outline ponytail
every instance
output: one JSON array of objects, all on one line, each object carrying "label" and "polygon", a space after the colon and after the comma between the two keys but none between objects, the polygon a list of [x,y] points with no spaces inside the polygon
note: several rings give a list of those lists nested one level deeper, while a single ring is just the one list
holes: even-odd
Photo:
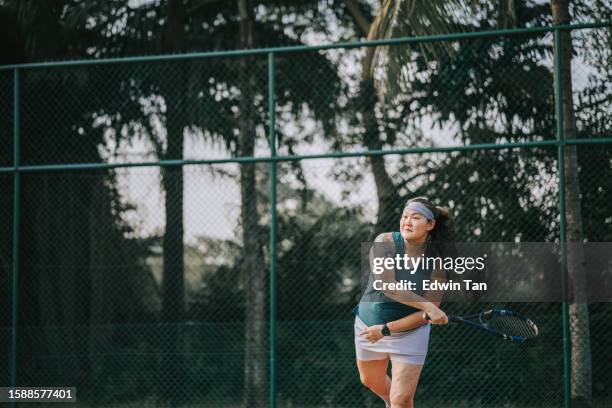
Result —
[{"label": "ponytail", "polygon": [[449,243],[454,241],[454,219],[453,219],[449,209],[446,207],[435,207],[435,212],[434,210],[436,224],[434,228],[431,232],[431,240],[439,242],[447,242]]}]

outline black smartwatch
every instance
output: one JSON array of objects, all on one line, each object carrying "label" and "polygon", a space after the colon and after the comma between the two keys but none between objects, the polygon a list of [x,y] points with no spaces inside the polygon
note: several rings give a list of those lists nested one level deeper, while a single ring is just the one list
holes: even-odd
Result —
[{"label": "black smartwatch", "polygon": [[389,328],[386,323],[385,323],[381,331],[383,336],[387,336],[391,335],[390,329]]}]

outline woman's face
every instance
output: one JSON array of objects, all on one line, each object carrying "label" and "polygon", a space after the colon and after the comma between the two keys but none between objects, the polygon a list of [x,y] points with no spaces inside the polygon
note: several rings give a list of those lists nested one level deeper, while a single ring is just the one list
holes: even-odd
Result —
[{"label": "woman's face", "polygon": [[429,220],[424,216],[412,210],[405,209],[400,220],[400,231],[404,239],[404,240],[415,243],[422,243],[426,241],[428,233],[435,227],[435,220]]}]

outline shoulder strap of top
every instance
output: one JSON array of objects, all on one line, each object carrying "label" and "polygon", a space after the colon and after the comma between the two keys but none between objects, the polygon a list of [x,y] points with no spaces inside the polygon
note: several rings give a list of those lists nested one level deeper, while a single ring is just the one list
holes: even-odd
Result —
[{"label": "shoulder strap of top", "polygon": [[395,244],[396,249],[396,253],[403,255],[405,252],[405,243],[403,238],[400,232],[392,232],[392,236]]}]

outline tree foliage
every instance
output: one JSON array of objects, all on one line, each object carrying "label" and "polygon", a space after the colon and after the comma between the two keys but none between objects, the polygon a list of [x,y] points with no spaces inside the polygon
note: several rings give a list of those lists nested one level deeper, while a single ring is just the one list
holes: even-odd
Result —
[{"label": "tree foliage", "polygon": [[[139,237],[126,219],[133,207],[119,195],[115,173],[110,171],[25,175],[23,179],[23,258],[21,323],[30,329],[23,331],[21,374],[33,381],[52,377],[81,387],[98,399],[111,387],[117,391],[108,400],[129,400],[157,394],[156,379],[168,374],[148,357],[164,350],[161,326],[119,326],[160,320],[160,291],[145,262],[160,245],[159,237]],[[373,84],[360,94],[361,84],[347,79],[345,61],[329,52],[285,53],[277,55],[276,67],[278,143],[290,154],[313,146],[322,134],[336,150],[435,145],[423,123],[432,122],[450,143],[463,144],[528,141],[555,138],[552,84],[550,37],[539,35],[463,40],[451,43],[442,52],[396,47],[378,51],[382,62],[372,68],[384,98]],[[153,158],[167,158],[169,96],[180,99],[180,126],[192,137],[213,143],[229,156],[240,155],[238,133],[245,104],[251,106],[257,147],[267,146],[267,58],[232,58],[26,70],[22,74],[23,163],[32,164],[123,160],[116,145],[144,143]],[[278,287],[279,355],[283,361],[281,387],[284,398],[312,404],[318,392],[338,407],[341,395],[360,395],[352,367],[327,363],[340,355],[352,359],[350,327],[345,324],[359,296],[359,263],[355,254],[361,242],[371,239],[377,226],[359,205],[332,201],[311,184],[300,162],[287,162],[279,169],[294,181],[279,183],[278,212]],[[552,240],[558,235],[556,153],[550,148],[409,155],[388,161],[388,172],[398,195],[390,208],[399,208],[410,195],[427,195],[440,205],[450,205],[456,217],[459,240]],[[147,55],[165,52],[167,12],[163,2],[133,3],[114,1],[9,2],[22,29],[22,46],[29,61]],[[244,380],[242,353],[248,279],[241,239],[219,240],[203,237],[202,258],[221,253],[222,264],[203,264],[201,284],[188,292],[185,350],[201,356],[195,361],[184,362],[184,376],[196,386],[190,398],[232,398]],[[317,32],[325,38],[352,39],[360,32],[345,1],[317,1],[254,1],[256,46],[299,45]],[[612,236],[609,202],[612,197],[611,150],[607,147],[579,147],[585,238],[591,241],[609,241]],[[596,70],[575,97],[578,137],[607,137],[610,100],[608,64],[609,51],[598,35],[577,39],[578,50],[593,49],[584,57]],[[186,2],[183,51],[211,51],[237,48],[239,17],[234,1]],[[523,27],[550,24],[549,6],[516,1],[510,20],[489,6],[456,5],[473,19],[437,20],[451,30],[471,32],[510,26]],[[261,165],[256,170],[258,241],[268,251],[268,175]],[[471,354],[449,352],[445,357],[461,370],[430,379],[430,384],[448,383],[461,390],[461,378],[477,375],[464,361]],[[366,178],[363,161],[354,166],[336,165],[332,171],[345,191],[351,191]],[[560,364],[529,353],[525,360],[534,374],[529,380],[543,387]],[[555,349],[560,318],[557,305],[540,305],[532,310],[550,324],[543,345]],[[385,36],[423,33],[405,22],[414,16],[414,2],[404,2],[396,13],[398,25]],[[9,283],[10,240],[0,246],[1,283]],[[483,381],[504,382],[499,367],[496,362],[481,371]],[[227,357],[220,369],[209,359],[212,349]],[[69,363],[32,358],[50,355],[71,355]],[[606,384],[596,366],[596,391],[605,396]],[[366,2],[356,3],[372,21],[376,10]],[[10,103],[0,102],[1,118],[11,117]],[[1,120],[1,134],[10,141],[9,121]],[[256,80],[253,92],[244,92],[245,77]],[[10,77],[0,75],[1,90],[10,89]],[[237,183],[238,171],[217,174]],[[394,212],[381,212],[392,227],[396,221]],[[451,344],[459,338],[451,332],[440,337]],[[1,194],[2,209],[10,206],[11,196]],[[609,311],[598,304],[595,311],[603,320]],[[0,161],[12,149],[0,145]],[[229,339],[220,346],[215,340],[226,333]],[[64,332],[45,329],[50,325],[66,328]],[[364,54],[356,52],[353,60],[357,65]],[[10,29],[9,38],[20,38],[11,25]],[[11,183],[0,177],[3,192]],[[510,360],[515,349],[501,353]],[[447,13],[458,13],[449,1]],[[226,381],[216,380],[221,369]],[[6,216],[0,225],[11,226]],[[604,351],[607,344],[592,344]]]}]

